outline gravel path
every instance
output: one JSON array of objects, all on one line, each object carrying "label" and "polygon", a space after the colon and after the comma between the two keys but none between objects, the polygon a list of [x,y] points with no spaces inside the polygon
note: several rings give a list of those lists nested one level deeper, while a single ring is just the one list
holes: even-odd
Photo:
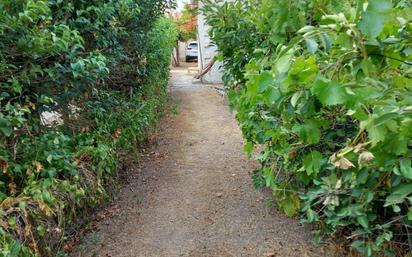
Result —
[{"label": "gravel path", "polygon": [[241,134],[235,120],[224,104],[221,96],[210,86],[192,83],[192,78],[187,73],[187,69],[174,69],[170,84],[171,97],[177,108],[177,114],[165,118],[161,121],[160,128],[155,138],[153,149],[146,150],[138,167],[134,167],[131,182],[123,188],[112,208],[113,215],[98,224],[98,230],[87,235],[71,256],[151,257],[198,256],[222,257],[231,256],[248,256],[281,257],[332,256],[311,245],[310,231],[296,220],[285,217],[270,207],[268,194],[254,189],[249,174],[258,165],[254,161],[248,160],[244,154]]}]

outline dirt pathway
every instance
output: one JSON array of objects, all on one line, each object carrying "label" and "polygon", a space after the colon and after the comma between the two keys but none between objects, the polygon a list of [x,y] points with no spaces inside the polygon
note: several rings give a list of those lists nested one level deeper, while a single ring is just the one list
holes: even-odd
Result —
[{"label": "dirt pathway", "polygon": [[223,103],[223,99],[213,88],[199,84],[194,84],[186,69],[172,70],[171,89],[172,100],[177,104],[177,114],[162,121],[156,140],[157,144],[141,162],[141,167],[136,167],[134,180],[123,189],[116,204],[120,211],[112,217],[101,222],[99,230],[85,237],[73,256],[150,257],[199,256],[227,257],[232,256],[276,256],[283,257],[326,256],[310,244],[310,231],[296,221],[278,213],[268,206],[267,195],[254,189],[248,173],[257,167],[256,163],[247,159],[244,154],[241,134],[233,117]]}]

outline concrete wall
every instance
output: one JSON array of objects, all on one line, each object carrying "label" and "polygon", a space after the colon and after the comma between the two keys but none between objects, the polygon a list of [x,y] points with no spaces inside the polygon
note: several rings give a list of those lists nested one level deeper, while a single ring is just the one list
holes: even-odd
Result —
[{"label": "concrete wall", "polygon": [[178,44],[179,51],[177,52],[179,52],[179,56],[178,57],[180,62],[185,62],[185,57],[187,44],[188,43],[184,42],[179,41]]},{"label": "concrete wall", "polygon": [[[198,64],[200,72],[206,64],[210,62],[213,57],[217,54],[217,47],[212,44],[210,39],[208,35],[209,26],[206,24],[204,15],[201,12],[198,16],[198,35],[199,49],[199,53]],[[221,70],[222,62],[215,62],[215,63],[211,70],[206,74],[202,78],[202,82],[207,83],[218,84],[222,83],[222,74]],[[203,4],[199,0],[199,9],[201,9]]]}]

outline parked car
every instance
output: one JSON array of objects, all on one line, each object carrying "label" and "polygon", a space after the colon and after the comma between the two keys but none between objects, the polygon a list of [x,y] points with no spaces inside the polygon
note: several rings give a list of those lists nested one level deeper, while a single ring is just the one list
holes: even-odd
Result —
[{"label": "parked car", "polygon": [[196,60],[197,62],[198,56],[198,43],[194,41],[193,42],[189,42],[186,51],[186,62],[188,62],[192,60]]}]

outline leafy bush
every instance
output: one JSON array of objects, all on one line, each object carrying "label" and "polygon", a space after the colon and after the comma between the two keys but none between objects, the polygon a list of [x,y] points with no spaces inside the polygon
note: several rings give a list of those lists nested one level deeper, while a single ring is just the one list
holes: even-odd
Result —
[{"label": "leafy bush", "polygon": [[225,3],[206,1],[204,10],[212,27],[210,34],[217,46],[225,67],[224,81],[229,90],[230,103],[237,111],[237,117],[247,143],[244,149],[250,154],[256,144],[262,145],[263,149],[257,158],[263,166],[253,174],[254,185],[271,187],[280,209],[290,216],[302,213],[304,222],[315,223],[321,232],[345,237],[355,249],[368,256],[384,251],[388,255],[394,254],[391,250],[406,251],[411,247],[412,203],[412,39],[412,7],[409,1],[371,0],[355,1],[315,0],[267,1],[246,0]]},{"label": "leafy bush", "polygon": [[[0,219],[0,256],[52,256],[56,249],[62,248],[66,239],[84,219],[89,209],[97,206],[107,199],[116,178],[116,172],[129,149],[142,142],[161,112],[166,100],[166,91],[171,51],[177,36],[177,30],[171,21],[162,15],[170,3],[164,0],[120,0],[65,1],[55,0],[1,0],[0,5]],[[45,117],[51,114],[58,124],[53,124]]]}]

